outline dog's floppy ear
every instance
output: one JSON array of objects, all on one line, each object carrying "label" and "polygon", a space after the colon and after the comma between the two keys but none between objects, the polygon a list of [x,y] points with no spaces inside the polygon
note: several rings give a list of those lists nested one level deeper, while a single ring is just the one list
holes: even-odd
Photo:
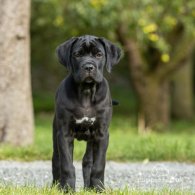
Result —
[{"label": "dog's floppy ear", "polygon": [[70,70],[71,66],[70,58],[71,56],[71,50],[73,45],[77,39],[77,38],[74,37],[61,44],[57,47],[56,52],[56,53],[58,57],[59,62],[63,65],[69,70]]},{"label": "dog's floppy ear", "polygon": [[100,40],[104,46],[106,54],[106,68],[109,73],[111,72],[113,66],[118,63],[121,57],[121,53],[122,53],[121,49],[106,39],[102,37],[101,39],[100,37]]}]

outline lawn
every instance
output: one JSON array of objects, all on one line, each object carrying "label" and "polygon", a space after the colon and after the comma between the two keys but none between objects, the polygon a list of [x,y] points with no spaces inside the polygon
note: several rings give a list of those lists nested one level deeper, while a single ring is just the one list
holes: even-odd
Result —
[{"label": "lawn", "polygon": [[[142,161],[146,160],[153,161],[176,161],[195,162],[195,141],[194,130],[195,122],[175,122],[163,133],[152,133],[142,136],[138,135],[135,123],[135,120],[130,117],[123,115],[114,116],[110,127],[110,141],[107,156],[107,160],[124,161]],[[52,152],[52,132],[51,128],[52,120],[52,114],[38,114],[36,118],[35,141],[33,145],[26,147],[17,148],[6,145],[1,145],[0,150],[0,160],[10,159],[15,160],[29,161],[32,160],[51,160]],[[75,141],[75,145],[74,160],[81,160],[85,149],[85,142],[81,142]]]},{"label": "lawn", "polygon": [[[110,142],[107,155],[107,160],[124,161],[176,161],[195,162],[195,135],[193,137],[195,122],[175,122],[163,133],[152,133],[142,136],[138,135],[135,120],[124,115],[117,115],[119,116],[114,116],[110,128]],[[34,144],[30,146],[17,148],[7,145],[1,145],[0,150],[0,160],[19,160],[23,161],[40,160],[51,160],[52,152],[52,132],[51,128],[52,120],[52,114],[38,114],[36,117],[35,140]],[[31,186],[17,186],[7,185],[9,186],[0,185],[0,194],[5,195],[13,194],[16,195],[40,195],[62,195],[62,192],[58,191],[56,187],[51,188],[49,187],[39,188]],[[157,195],[176,195],[191,194],[191,192],[178,191],[174,191],[166,189],[158,191],[144,191],[131,189],[127,189],[121,190],[117,190],[107,189],[101,194],[104,195]],[[85,149],[85,143],[81,142],[75,141],[75,145],[74,160],[81,160]],[[87,195],[98,194],[92,191],[84,191],[82,190],[75,193],[69,193],[72,194]]]},{"label": "lawn", "polygon": [[[82,190],[75,193],[68,193],[66,194],[73,195],[116,195],[183,195],[183,194],[187,195],[191,195],[192,193],[185,191],[187,192],[182,191],[182,192],[171,190],[164,189],[159,191],[142,191],[126,189],[122,190],[116,190],[106,189],[105,191],[101,193],[97,193],[93,191],[88,191]],[[47,187],[41,188],[37,188],[28,186],[23,187],[5,186],[0,186],[0,194],[4,195],[8,195],[12,194],[17,195],[57,195],[63,195],[64,193],[59,191],[56,187],[51,188]]]}]

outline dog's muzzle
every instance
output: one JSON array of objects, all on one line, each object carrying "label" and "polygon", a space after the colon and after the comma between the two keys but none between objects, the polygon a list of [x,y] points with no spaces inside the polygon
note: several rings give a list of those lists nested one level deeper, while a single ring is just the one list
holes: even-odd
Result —
[{"label": "dog's muzzle", "polygon": [[90,72],[89,73],[94,71],[95,70],[95,66],[92,64],[87,64],[83,67],[86,72]]},{"label": "dog's muzzle", "polygon": [[93,73],[95,70],[96,69],[94,65],[90,63],[86,63],[88,64],[85,64],[82,66],[83,70],[87,73]]},{"label": "dog's muzzle", "polygon": [[96,72],[96,68],[95,65],[94,65],[91,63],[87,63],[86,65],[85,63],[82,67],[82,70],[85,76],[85,82],[90,83],[94,81],[95,79]]}]

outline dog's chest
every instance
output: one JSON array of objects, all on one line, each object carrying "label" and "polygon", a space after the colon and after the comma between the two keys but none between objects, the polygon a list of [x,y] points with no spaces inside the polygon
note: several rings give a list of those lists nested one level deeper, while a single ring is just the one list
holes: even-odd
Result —
[{"label": "dog's chest", "polygon": [[74,114],[73,119],[74,117],[74,121],[76,125],[93,125],[96,121],[96,113],[95,109],[91,108],[84,108],[80,107],[79,109],[79,107],[75,110]]},{"label": "dog's chest", "polygon": [[78,139],[79,140],[88,140],[92,138],[96,130],[96,126],[97,120],[96,114],[94,109],[88,108],[82,109],[84,108],[78,108],[73,117],[74,125],[73,124],[74,137]]},{"label": "dog's chest", "polygon": [[90,117],[92,118],[85,116],[79,119],[75,118],[76,125],[77,124],[86,124],[93,125],[96,120],[96,117]]}]

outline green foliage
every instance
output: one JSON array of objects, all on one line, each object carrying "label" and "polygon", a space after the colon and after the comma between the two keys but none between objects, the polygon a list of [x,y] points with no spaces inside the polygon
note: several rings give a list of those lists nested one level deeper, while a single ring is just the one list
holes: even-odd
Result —
[{"label": "green foliage", "polygon": [[[145,45],[151,44],[158,48],[162,53],[169,53],[172,46],[169,39],[171,35],[178,25],[182,25],[188,35],[194,34],[195,27],[194,25],[195,19],[195,15],[194,11],[195,7],[195,2],[192,0],[185,1],[180,0],[176,1],[146,0],[135,1],[135,0],[128,1],[124,0],[120,1],[112,0],[114,1],[104,0],[99,1],[95,0],[77,0],[73,1],[67,1],[66,7],[66,11],[64,14],[64,18],[75,22],[70,26],[79,29],[87,29],[85,30],[97,34],[102,33],[106,36],[113,37],[117,29],[121,23],[125,25],[127,29],[128,36],[138,41],[140,45],[140,48],[145,48]],[[166,62],[167,59],[163,60]]]},{"label": "green foliage", "polygon": [[48,92],[43,93],[39,92],[39,93],[34,92],[33,97],[33,101],[34,109],[35,113],[39,113],[44,111],[45,112],[54,112],[54,101],[55,97],[54,96],[54,92],[53,94]]},{"label": "green foliage", "polygon": [[58,5],[59,1],[53,0],[32,0],[31,19],[31,55],[32,75],[32,79],[33,93],[37,96],[37,90],[39,94],[45,92],[45,91],[50,92],[54,94],[58,84],[65,74],[65,68],[61,67],[60,66],[56,57],[55,50],[57,46],[64,40],[67,39],[68,35],[66,35],[67,30],[66,26],[58,26],[61,24],[61,20],[58,18],[62,18],[62,6]]},{"label": "green foliage", "polygon": [[[172,60],[172,53],[178,42],[181,42],[182,38],[188,39],[187,45],[193,44],[195,28],[195,0],[189,0],[185,1],[179,0],[175,1],[161,0],[130,0],[132,1],[123,0],[119,1],[115,0],[111,1],[107,0],[32,0],[32,16],[31,23],[32,53],[33,89],[39,90],[48,87],[50,89],[56,89],[56,84],[64,77],[63,68],[60,69],[55,56],[55,49],[59,43],[73,36],[77,36],[83,34],[93,34],[99,36],[104,36],[112,40],[119,41],[116,32],[122,24],[126,29],[126,36],[134,40],[136,40],[145,62],[149,63],[156,62],[156,57],[162,63],[166,64]],[[42,79],[43,74],[52,79]]]},{"label": "green foliage", "polygon": [[[123,0],[119,1],[113,0],[114,1],[104,0],[99,1],[95,0],[77,0],[73,1],[67,1],[66,7],[64,13],[64,18],[73,21],[70,25],[70,29],[77,29],[74,35],[78,35],[82,33],[93,34],[100,36],[105,36],[111,39],[119,42],[125,47],[127,43],[126,40],[132,40],[136,43],[138,52],[135,56],[141,56],[141,62],[140,60],[141,69],[146,73],[165,68],[163,71],[158,71],[158,73],[172,71],[184,58],[188,58],[192,47],[194,45],[195,27],[195,14],[194,16],[195,3],[193,0],[189,0],[184,2],[180,0],[176,2],[148,0],[142,0],[138,1],[132,0],[131,1]],[[122,28],[123,33],[118,35]],[[129,60],[128,64],[132,64],[134,63]],[[169,75],[169,73],[164,75]]]}]

